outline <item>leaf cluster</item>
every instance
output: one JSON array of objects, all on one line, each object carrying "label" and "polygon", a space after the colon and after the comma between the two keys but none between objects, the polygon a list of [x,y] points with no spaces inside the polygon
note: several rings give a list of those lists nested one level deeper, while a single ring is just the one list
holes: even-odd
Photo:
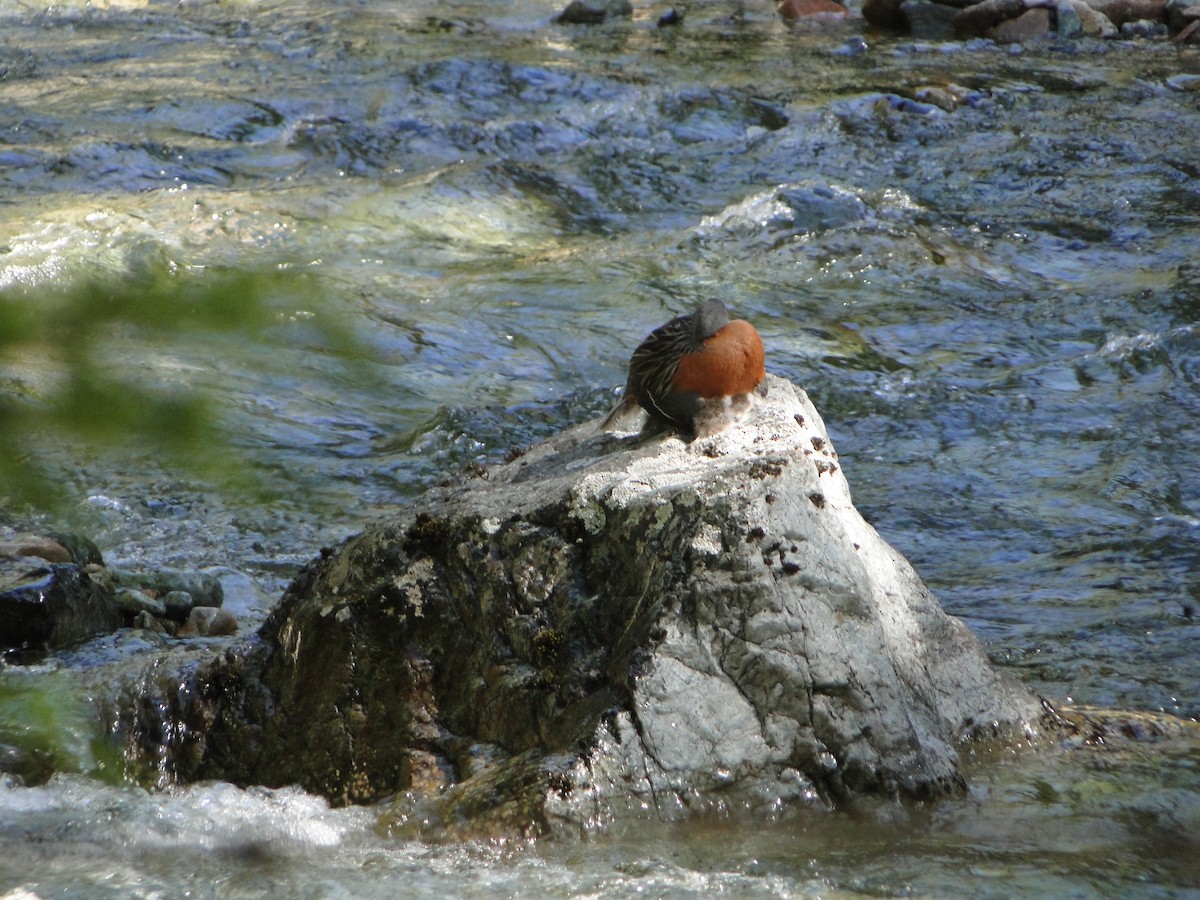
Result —
[{"label": "leaf cluster", "polygon": [[[252,367],[251,357],[292,336],[297,320],[324,349],[351,361],[362,357],[349,330],[338,324],[309,280],[286,271],[187,273],[162,260],[116,277],[82,279],[64,286],[12,289],[0,293],[0,505],[52,508],[66,498],[45,464],[48,451],[64,445],[155,453],[186,472],[245,487],[246,471],[231,449],[221,424],[220,403],[196,384],[195,371],[204,367],[205,347],[214,349],[207,366],[216,367],[241,354]],[[190,358],[189,364],[171,364],[177,353]]]}]

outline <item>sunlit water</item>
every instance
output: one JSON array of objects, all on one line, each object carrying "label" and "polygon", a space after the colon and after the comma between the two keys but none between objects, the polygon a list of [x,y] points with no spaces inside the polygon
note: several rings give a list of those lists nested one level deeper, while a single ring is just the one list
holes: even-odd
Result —
[{"label": "sunlit water", "polygon": [[[828,422],[860,509],[984,640],[992,656],[1053,700],[1200,715],[1200,263],[1200,161],[1196,50],[1155,45],[1065,45],[1014,53],[989,45],[937,45],[865,35],[858,24],[789,30],[766,3],[748,3],[740,25],[732,3],[693,3],[683,29],[655,29],[659,9],[641,5],[633,21],[593,30],[549,25],[559,3],[120,3],[36,8],[0,0],[0,285],[14,292],[162,263],[194,278],[236,267],[301,272],[319,295],[272,297],[278,327],[252,338],[105,336],[114,372],[205,392],[222,408],[230,454],[264,486],[268,502],[227,490],[145,451],[42,448],[76,503],[47,524],[92,533],[110,562],[216,569],[249,631],[299,563],[447,475],[599,413],[611,404],[631,348],[649,329],[717,293],[763,332],[771,369],[807,387]],[[371,810],[337,810],[301,793],[201,786],[151,793],[71,773],[34,787],[0,787],[0,896],[324,896],[509,894],[1079,896],[1184,893],[1197,882],[1196,754],[1146,761],[1139,772],[1029,772],[1011,763],[978,775],[970,798],[895,824],[857,816],[637,830],[571,846],[427,846],[375,831]],[[80,710],[61,719],[59,768],[107,777]],[[131,643],[99,646],[46,666],[57,697],[70,695],[71,672],[136,651]],[[369,353],[367,366],[350,364],[305,326],[313,316],[336,317]],[[54,364],[22,359],[5,371],[32,394],[53,389]],[[7,699],[37,682],[37,673],[6,673]]]}]

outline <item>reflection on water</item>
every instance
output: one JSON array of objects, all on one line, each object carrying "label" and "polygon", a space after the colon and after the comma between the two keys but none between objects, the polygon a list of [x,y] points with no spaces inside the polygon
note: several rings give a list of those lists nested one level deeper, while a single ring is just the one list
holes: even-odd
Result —
[{"label": "reflection on water", "polygon": [[[729,2],[693,3],[683,28],[655,29],[659,10],[641,5],[632,20],[599,30],[550,26],[560,3],[65,3],[46,11],[0,1],[9,41],[0,51],[0,287],[17,293],[90,275],[141,272],[149,259],[196,281],[233,269],[296,273],[312,294],[277,297],[274,327],[218,340],[106,331],[98,340],[115,375],[187,385],[216,400],[228,429],[228,453],[270,499],[225,491],[153,453],[67,443],[41,452],[75,499],[76,524],[97,537],[108,560],[243,572],[269,597],[307,557],[467,464],[494,459],[610,406],[630,350],[650,328],[716,293],[763,332],[771,369],[808,387],[829,424],[861,509],[1006,665],[1052,699],[1199,714],[1200,498],[1200,197],[1191,158],[1200,112],[1168,79],[1197,65],[1186,49],[1079,44],[1011,53],[986,45],[926,45],[869,35],[866,52],[853,52],[859,24],[790,31],[763,0],[734,25]],[[330,811],[304,795],[206,786],[156,796],[63,776],[43,788],[3,787],[0,890],[25,884],[35,893],[368,894],[402,877],[414,893],[524,891],[532,881],[547,893],[858,893],[1098,895],[1189,884],[1196,788],[1182,761],[1155,760],[1163,790],[1104,802],[1120,779],[1099,771],[1091,782],[1030,784],[1016,771],[906,828],[855,818],[606,838],[575,848],[399,847],[371,835],[369,811]],[[54,356],[3,361],[5,382],[35,398],[54,389]],[[315,296],[371,358],[356,369],[311,329]]]}]

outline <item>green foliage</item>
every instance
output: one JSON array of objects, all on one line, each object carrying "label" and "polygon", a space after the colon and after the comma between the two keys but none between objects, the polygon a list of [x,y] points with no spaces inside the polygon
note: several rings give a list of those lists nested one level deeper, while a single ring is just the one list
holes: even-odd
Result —
[{"label": "green foliage", "polygon": [[124,778],[125,766],[119,748],[110,739],[90,700],[68,673],[32,671],[14,667],[0,672],[0,753],[3,757],[2,771],[19,776],[27,784],[41,783],[57,772],[86,773],[116,784]]},{"label": "green foliage", "polygon": [[[166,263],[154,263],[121,278],[83,280],[65,287],[11,290],[0,295],[0,506],[17,504],[49,509],[65,498],[60,486],[45,465],[45,450],[64,443],[99,449],[148,451],[165,456],[171,465],[187,473],[212,478],[240,490],[253,490],[252,476],[231,451],[221,425],[221,406],[196,385],[187,373],[205,369],[204,346],[220,343],[219,360],[232,354],[260,355],[289,338],[300,320],[306,339],[351,362],[363,356],[350,333],[329,315],[313,285],[303,277],[279,271],[185,275]],[[176,354],[190,360],[189,365],[171,365]],[[145,360],[129,361],[144,346]]]}]

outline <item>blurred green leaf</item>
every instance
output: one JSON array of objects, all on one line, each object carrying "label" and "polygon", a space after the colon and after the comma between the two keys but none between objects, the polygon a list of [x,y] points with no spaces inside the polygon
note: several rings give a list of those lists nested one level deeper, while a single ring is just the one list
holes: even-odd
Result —
[{"label": "blurred green leaf", "polygon": [[[0,503],[52,508],[64,499],[63,490],[42,464],[44,450],[63,441],[163,455],[182,472],[213,479],[237,491],[258,493],[252,470],[237,458],[222,427],[221,401],[190,381],[196,372],[170,362],[176,350],[186,357],[202,356],[206,342],[220,341],[219,359],[242,353],[248,359],[298,339],[357,368],[356,378],[370,378],[362,348],[351,331],[341,325],[309,278],[287,272],[181,272],[168,262],[154,259],[123,278],[82,280],[64,287],[11,290],[0,295]],[[110,358],[115,344],[125,356],[141,342],[147,347],[144,365],[113,364]]]},{"label": "blurred green leaf", "polygon": [[63,671],[33,671],[13,667],[0,672],[0,751],[4,758],[3,770],[19,776],[27,784],[43,783],[56,772],[85,773],[118,784],[124,779],[126,766],[119,748],[112,740],[89,697],[81,693],[75,677]]}]

